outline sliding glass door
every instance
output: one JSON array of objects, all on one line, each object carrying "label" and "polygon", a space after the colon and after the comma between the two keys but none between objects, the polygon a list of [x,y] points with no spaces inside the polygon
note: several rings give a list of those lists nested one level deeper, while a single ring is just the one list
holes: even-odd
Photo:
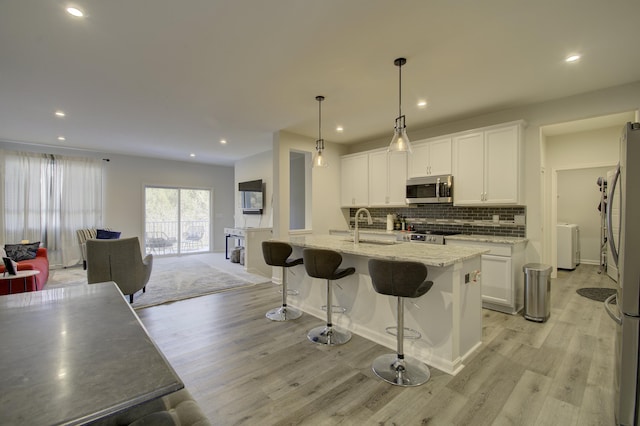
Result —
[{"label": "sliding glass door", "polygon": [[210,241],[211,191],[206,189],[174,188],[146,186],[145,191],[145,252],[157,255],[167,255],[210,251]]}]

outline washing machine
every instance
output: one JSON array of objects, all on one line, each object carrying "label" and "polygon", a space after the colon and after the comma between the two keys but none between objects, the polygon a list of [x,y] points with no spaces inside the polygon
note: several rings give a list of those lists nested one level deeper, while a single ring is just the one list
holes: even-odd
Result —
[{"label": "washing machine", "polygon": [[560,223],[557,226],[557,267],[560,269],[567,269],[571,270],[575,269],[580,262],[579,233],[579,228],[578,224]]}]

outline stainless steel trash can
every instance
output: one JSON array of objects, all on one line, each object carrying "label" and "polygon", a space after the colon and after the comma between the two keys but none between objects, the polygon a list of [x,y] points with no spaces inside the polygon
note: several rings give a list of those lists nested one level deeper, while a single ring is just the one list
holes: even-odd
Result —
[{"label": "stainless steel trash can", "polygon": [[551,275],[552,267],[548,265],[537,263],[530,263],[523,266],[525,291],[524,300],[524,315],[525,319],[538,322],[543,322],[547,321],[550,315],[550,297]]}]

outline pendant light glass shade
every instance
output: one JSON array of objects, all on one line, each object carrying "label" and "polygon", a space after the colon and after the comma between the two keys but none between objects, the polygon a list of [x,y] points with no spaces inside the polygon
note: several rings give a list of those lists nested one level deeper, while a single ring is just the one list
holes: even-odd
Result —
[{"label": "pendant light glass shade", "polygon": [[324,140],[320,139],[316,141],[316,152],[313,157],[313,162],[312,167],[317,168],[324,168],[328,167],[328,164],[324,155],[323,156],[324,146]]},{"label": "pendant light glass shade", "polygon": [[324,148],[324,141],[321,136],[321,102],[325,99],[324,96],[317,96],[316,99],[318,101],[319,109],[319,119],[318,121],[319,125],[318,138],[316,141],[316,152],[313,157],[313,161],[312,168],[324,168],[328,167],[328,162],[323,154]]},{"label": "pendant light glass shade", "polygon": [[388,152],[407,152],[412,153],[412,148],[409,139],[406,132],[406,127],[404,124],[404,115],[396,119],[396,124],[394,130],[394,134],[392,138],[391,142],[388,148]]},{"label": "pendant light glass shade", "polygon": [[394,60],[394,65],[398,66],[399,70],[399,114],[395,121],[394,134],[388,148],[388,152],[412,152],[411,144],[406,132],[405,116],[402,115],[401,102],[402,91],[401,68],[406,62],[406,58],[398,58]]}]

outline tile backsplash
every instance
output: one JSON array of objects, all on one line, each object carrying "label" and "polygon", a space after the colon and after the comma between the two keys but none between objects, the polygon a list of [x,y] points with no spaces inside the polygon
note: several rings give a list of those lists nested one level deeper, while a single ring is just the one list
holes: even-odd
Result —
[{"label": "tile backsplash", "polygon": [[[394,214],[405,219],[405,227],[413,226],[416,230],[449,231],[467,234],[526,237],[526,207],[522,206],[500,207],[463,207],[446,204],[431,204],[412,207],[382,208],[368,208],[373,220],[373,225],[368,225],[366,220],[361,220],[358,226],[362,229],[387,229],[387,214]],[[349,226],[354,227],[356,208],[349,208]]]}]

